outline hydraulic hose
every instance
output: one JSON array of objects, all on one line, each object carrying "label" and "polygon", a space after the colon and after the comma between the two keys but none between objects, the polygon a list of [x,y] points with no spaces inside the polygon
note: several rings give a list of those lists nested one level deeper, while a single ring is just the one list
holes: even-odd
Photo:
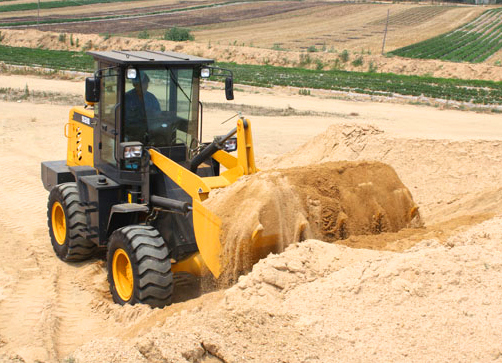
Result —
[{"label": "hydraulic hose", "polygon": [[[225,142],[237,133],[237,128],[234,128],[226,135],[222,137],[216,137],[212,143],[207,146],[198,154],[191,160],[190,165],[190,171],[195,173],[199,165],[212,156],[216,151],[223,149]],[[247,127],[247,123],[244,123],[244,126]]]}]

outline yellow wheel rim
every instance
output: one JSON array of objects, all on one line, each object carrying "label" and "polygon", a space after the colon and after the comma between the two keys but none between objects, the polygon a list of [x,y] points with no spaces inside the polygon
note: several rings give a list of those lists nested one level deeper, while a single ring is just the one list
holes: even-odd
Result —
[{"label": "yellow wheel rim", "polygon": [[131,298],[133,290],[133,285],[134,281],[132,268],[130,260],[126,252],[122,249],[117,249],[114,254],[113,259],[113,276],[114,284],[116,288],[118,294],[122,300],[127,301]]},{"label": "yellow wheel rim", "polygon": [[52,207],[52,229],[56,240],[59,245],[64,245],[66,238],[66,221],[64,211],[62,206],[59,202],[55,202]]}]

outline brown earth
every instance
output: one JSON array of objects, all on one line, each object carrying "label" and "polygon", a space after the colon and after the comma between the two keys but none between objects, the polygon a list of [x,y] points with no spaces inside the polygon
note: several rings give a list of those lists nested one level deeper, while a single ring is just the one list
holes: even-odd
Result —
[{"label": "brown earth", "polygon": [[330,242],[346,239],[351,236],[397,232],[403,228],[413,225],[417,227],[421,226],[418,208],[412,199],[410,192],[402,183],[393,169],[388,165],[372,162],[331,162],[312,166],[267,171],[245,177],[234,184],[213,194],[204,204],[210,210],[222,219],[222,232],[220,238],[223,247],[222,256],[223,276],[220,280],[223,285],[235,282],[240,275],[251,270],[252,266],[271,252],[280,253],[290,244],[312,238]]},{"label": "brown earth", "polygon": [[259,3],[253,2],[249,3],[235,4],[204,9],[200,9],[181,12],[176,12],[171,14],[151,15],[143,15],[130,19],[108,19],[101,21],[97,21],[77,23],[45,24],[38,27],[43,30],[58,32],[95,34],[98,33],[125,33],[136,32],[144,30],[163,29],[174,26],[181,27],[190,27],[239,20],[258,18],[272,14],[284,14],[299,9],[315,6],[313,3],[293,2],[281,2],[268,1]]},{"label": "brown earth", "polygon": [[[254,362],[349,362],[497,361],[502,355],[502,285],[501,214],[502,116],[419,106],[338,100],[321,96],[301,96],[286,89],[245,89],[236,91],[236,103],[282,109],[289,105],[311,115],[282,116],[258,115],[251,117],[258,166],[264,170],[300,167],[335,161],[382,162],[391,166],[409,189],[419,209],[426,226],[366,236],[351,236],[334,244],[313,240],[292,244],[281,254],[270,256],[260,262],[232,288],[205,294],[191,300],[185,300],[197,294],[193,286],[177,277],[175,305],[154,311],[144,306],[117,306],[110,300],[104,261],[97,259],[74,265],[57,260],[50,245],[46,222],[46,193],[40,182],[40,161],[66,158],[66,141],[62,135],[70,107],[46,102],[0,101],[2,112],[0,119],[0,205],[1,252],[0,257],[0,361],[51,362],[64,361],[89,362]],[[82,83],[1,74],[1,87],[54,91],[72,95],[84,92]],[[220,123],[234,112],[216,108],[204,118],[206,140],[232,126]],[[222,89],[204,88],[201,100],[215,103],[224,101]],[[295,216],[295,210],[281,211]]]},{"label": "brown earth", "polygon": [[[194,0],[181,3],[177,2],[146,1],[136,2],[137,8],[131,8],[132,3],[126,4],[113,3],[114,5],[105,4],[86,6],[50,9],[52,11],[41,11],[41,18],[45,21],[59,19],[67,19],[71,15],[72,18],[85,18],[111,16],[111,15],[118,16],[128,15],[129,16],[151,12],[170,11],[177,9],[210,4],[217,4],[217,1],[198,1]],[[39,17],[32,12],[6,12],[0,13],[0,18],[2,23],[31,22],[36,22]],[[9,1],[9,5],[13,5],[20,2]],[[38,29],[45,29],[44,24]]]}]

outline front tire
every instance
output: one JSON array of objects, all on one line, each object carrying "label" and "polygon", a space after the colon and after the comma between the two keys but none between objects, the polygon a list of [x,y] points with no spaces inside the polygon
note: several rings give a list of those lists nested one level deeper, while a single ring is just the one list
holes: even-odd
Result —
[{"label": "front tire", "polygon": [[173,276],[171,270],[171,264],[166,244],[158,231],[150,226],[133,225],[116,230],[110,237],[107,256],[108,279],[113,299],[116,303],[123,305],[141,303],[160,308],[171,304],[173,288]]},{"label": "front tire", "polygon": [[64,261],[81,261],[91,258],[94,254],[97,247],[93,242],[86,239],[84,233],[87,227],[85,213],[80,201],[79,195],[76,183],[64,183],[56,186],[50,191],[47,210],[49,232],[53,248],[57,256]]}]

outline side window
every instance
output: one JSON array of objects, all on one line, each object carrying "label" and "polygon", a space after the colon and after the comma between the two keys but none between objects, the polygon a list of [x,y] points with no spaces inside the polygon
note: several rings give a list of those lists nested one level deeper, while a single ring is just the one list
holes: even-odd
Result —
[{"label": "side window", "polygon": [[176,72],[177,74],[177,78],[180,88],[178,91],[177,104],[177,116],[183,119],[188,120],[190,119],[192,91],[193,69],[181,69]]},{"label": "side window", "polygon": [[101,159],[112,164],[116,164],[114,153],[115,151],[115,133],[116,123],[115,118],[118,105],[118,75],[116,69],[108,69],[102,72],[101,87],[101,101],[100,108],[101,132],[101,141],[102,145],[101,154]]}]

